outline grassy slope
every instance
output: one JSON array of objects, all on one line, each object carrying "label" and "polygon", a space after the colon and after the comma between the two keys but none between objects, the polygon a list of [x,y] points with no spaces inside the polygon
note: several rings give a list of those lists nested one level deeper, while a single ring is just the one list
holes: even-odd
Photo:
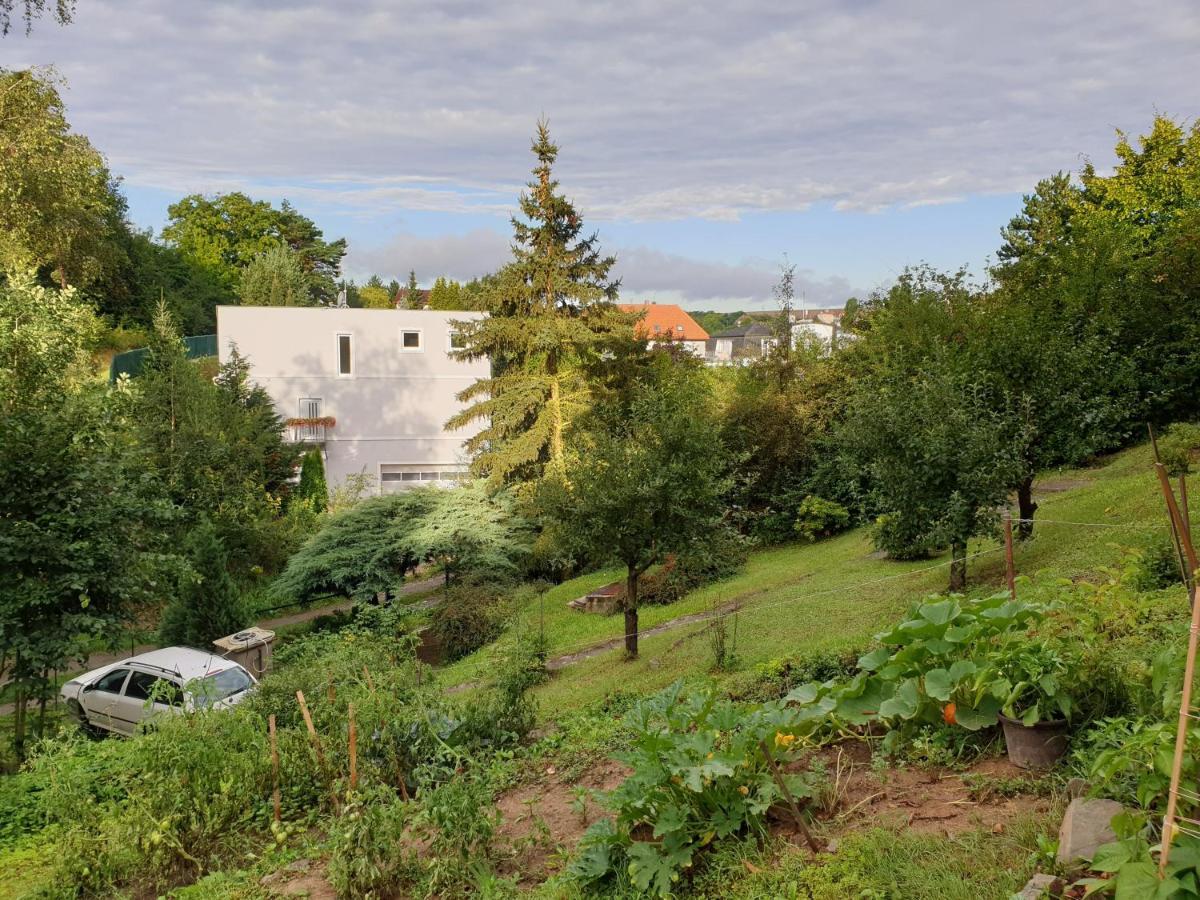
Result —
[{"label": "grassy slope", "polygon": [[[818,544],[788,546],[754,553],[742,572],[731,580],[696,591],[674,605],[642,609],[641,628],[736,600],[743,608],[728,624],[737,628],[736,650],[743,667],[801,652],[859,646],[900,614],[911,600],[945,588],[947,557],[903,564],[874,558],[867,533],[861,529]],[[1035,539],[1017,548],[1016,566],[1019,573],[1079,577],[1119,562],[1121,546],[1140,544],[1153,532],[1165,533],[1165,519],[1146,447],[1138,447],[1107,458],[1093,468],[1049,474],[1039,483],[1072,482],[1070,489],[1041,494],[1038,518],[1133,527],[1076,527],[1048,522],[1037,527]],[[543,714],[552,719],[557,710],[576,708],[618,690],[652,691],[679,677],[703,673],[712,665],[712,652],[702,626],[694,624],[642,639],[640,660],[625,663],[616,649],[560,670],[540,691]],[[495,652],[537,629],[542,615],[552,657],[621,635],[621,618],[584,614],[566,608],[566,602],[619,575],[612,569],[572,580],[527,603],[519,612],[517,625],[497,644],[445,668],[443,682],[452,685],[487,677]],[[1001,587],[1005,563],[996,540],[975,541],[970,552],[992,551],[970,562],[969,573],[973,587]]]}]

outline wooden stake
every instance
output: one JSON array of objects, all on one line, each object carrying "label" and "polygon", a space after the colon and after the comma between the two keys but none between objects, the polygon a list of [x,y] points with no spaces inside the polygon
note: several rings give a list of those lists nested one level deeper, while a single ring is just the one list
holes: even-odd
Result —
[{"label": "wooden stake", "polygon": [[349,787],[353,792],[357,787],[357,739],[356,724],[354,716],[354,706],[352,702],[348,705],[348,714],[349,720],[348,724],[349,734]]},{"label": "wooden stake", "polygon": [[375,692],[375,688],[372,677],[367,667],[364,664],[363,671],[365,679],[372,694]]},{"label": "wooden stake", "polygon": [[1185,532],[1189,541],[1192,540],[1192,532],[1190,518],[1190,512],[1187,491],[1186,474],[1180,474],[1179,479],[1180,506]]},{"label": "wooden stake", "polygon": [[1187,530],[1184,525],[1182,515],[1175,499],[1165,467],[1160,463],[1156,463],[1155,468],[1174,528],[1182,544],[1184,553],[1188,568],[1186,581],[1190,586],[1193,580],[1191,575],[1200,567]]},{"label": "wooden stake", "polygon": [[279,781],[279,761],[277,743],[276,720],[275,714],[270,714],[268,721],[272,764],[274,820],[278,825],[281,821],[281,797]]},{"label": "wooden stake", "polygon": [[[1175,516],[1171,514],[1171,503],[1169,500],[1168,505],[1169,523],[1181,579],[1189,589],[1189,597],[1193,581],[1189,574],[1188,566],[1185,560],[1180,534],[1178,530]],[[1152,425],[1147,424],[1149,434],[1152,446],[1155,467],[1161,467],[1161,460],[1156,435]]]},{"label": "wooden stake", "polygon": [[314,726],[302,691],[297,691],[296,696],[315,751],[320,769],[329,779],[328,785],[334,810],[340,814],[341,806],[337,793],[334,788],[332,778],[328,775],[329,771],[326,765],[321,743]]},{"label": "wooden stake", "polygon": [[304,697],[303,692],[298,690],[296,695],[302,714],[303,719],[305,723],[317,756],[318,762],[324,771],[325,766],[325,761],[319,737],[316,731]]},{"label": "wooden stake", "polygon": [[1011,599],[1015,601],[1016,597],[1012,521],[1011,511],[1006,508],[1003,517],[1007,584]]},{"label": "wooden stake", "polygon": [[802,814],[787,785],[775,761],[765,740],[760,739],[759,743],[761,751],[771,771],[773,778],[783,794],[789,806],[797,826],[808,844],[814,853],[820,853],[821,849],[803,819]]},{"label": "wooden stake", "polygon": [[[1191,605],[1191,619],[1188,648],[1185,665],[1167,808],[1163,822],[1162,849],[1159,864],[1160,877],[1164,876],[1168,864],[1171,844],[1174,837],[1176,813],[1183,758],[1192,708],[1191,699],[1198,645],[1200,641],[1200,604],[1196,604],[1196,591],[1194,580],[1188,579],[1188,592]],[[1155,467],[1166,504],[1174,526],[1179,536],[1192,574],[1197,568],[1196,555],[1187,529],[1183,527],[1181,514],[1176,502],[1165,467],[1160,463],[1156,463]]]}]

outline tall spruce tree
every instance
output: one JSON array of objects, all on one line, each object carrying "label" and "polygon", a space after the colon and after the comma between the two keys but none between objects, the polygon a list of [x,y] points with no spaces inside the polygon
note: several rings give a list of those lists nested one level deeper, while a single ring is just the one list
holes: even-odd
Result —
[{"label": "tall spruce tree", "polygon": [[451,429],[483,419],[483,429],[465,443],[474,456],[473,473],[487,477],[493,487],[508,483],[536,481],[550,465],[561,467],[567,434],[576,415],[588,405],[589,370],[601,364],[604,350],[622,340],[632,341],[632,319],[615,308],[619,282],[609,277],[616,257],[601,255],[597,234],[582,238],[583,222],[572,204],[561,192],[551,170],[558,154],[545,121],[539,121],[531,150],[537,159],[529,189],[520,196],[520,217],[513,216],[513,260],[499,271],[483,296],[488,317],[457,324],[466,346],[456,354],[460,359],[490,358],[492,376],[478,381],[458,395],[469,406],[446,423]]}]

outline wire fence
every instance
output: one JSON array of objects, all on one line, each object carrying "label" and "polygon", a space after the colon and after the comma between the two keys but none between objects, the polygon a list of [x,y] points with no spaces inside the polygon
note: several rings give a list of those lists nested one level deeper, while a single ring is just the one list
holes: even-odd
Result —
[{"label": "wire fence", "polygon": [[[812,591],[804,591],[771,601],[738,603],[734,607],[680,617],[689,625],[706,624],[729,617],[783,607],[820,597],[860,591],[896,580],[907,578],[950,567],[960,561],[964,563],[989,555],[1004,552],[1002,545],[977,551],[967,555],[960,560],[949,559],[918,568],[840,586]],[[1168,527],[1164,524],[1140,523],[1113,523],[1039,518],[1013,518],[1013,522],[1089,528],[1159,531]],[[620,648],[628,635],[619,635],[553,648],[554,659],[560,660],[566,657],[585,656],[591,653]],[[646,637],[663,633],[674,619],[640,628],[628,636]],[[531,630],[538,628],[535,622],[526,624]]]}]

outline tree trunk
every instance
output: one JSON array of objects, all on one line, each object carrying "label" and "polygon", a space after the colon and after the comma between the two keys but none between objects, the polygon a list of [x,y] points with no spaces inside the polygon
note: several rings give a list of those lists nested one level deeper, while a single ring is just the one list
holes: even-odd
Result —
[{"label": "tree trunk", "polygon": [[1017,531],[1017,538],[1023,541],[1029,539],[1033,532],[1033,517],[1039,505],[1032,498],[1033,475],[1029,475],[1020,482],[1017,488],[1018,512],[1019,521]]},{"label": "tree trunk", "polygon": [[631,568],[627,575],[626,598],[624,614],[625,624],[625,638],[626,656],[631,659],[638,656],[638,587],[639,575],[636,570]]},{"label": "tree trunk", "polygon": [[562,408],[561,388],[559,379],[556,374],[552,375],[550,403],[552,420],[550,455],[553,465],[561,472],[565,455],[564,438],[564,426]]},{"label": "tree trunk", "polygon": [[951,547],[952,560],[950,568],[949,591],[956,592],[963,590],[966,585],[966,542],[952,542]]}]

